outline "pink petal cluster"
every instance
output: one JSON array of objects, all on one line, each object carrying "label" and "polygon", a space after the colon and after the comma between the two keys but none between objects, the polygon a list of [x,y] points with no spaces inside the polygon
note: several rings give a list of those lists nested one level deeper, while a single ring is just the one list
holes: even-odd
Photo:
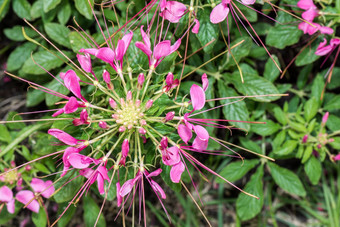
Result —
[{"label": "pink petal cluster", "polygon": [[77,126],[86,124],[90,124],[90,122],[88,120],[88,113],[86,109],[83,109],[80,114],[80,118],[78,118],[74,119],[72,123],[73,123],[74,126]]},{"label": "pink petal cluster", "polygon": [[97,181],[98,190],[100,194],[105,194],[104,183],[105,180],[109,182],[110,182],[110,179],[108,175],[108,172],[105,166],[101,165],[100,164],[96,170],[94,170],[91,168],[86,168],[82,169],[79,171],[80,175],[81,175],[89,179],[91,179],[90,180],[89,184],[91,185],[95,182]]},{"label": "pink petal cluster", "polygon": [[[222,0],[222,2],[216,6],[215,6],[210,15],[210,19],[211,23],[215,24],[219,23],[223,21],[227,18],[228,15],[230,10],[228,6],[229,3],[230,5],[231,0]],[[242,3],[246,5],[250,5],[255,3],[256,0],[241,0]]]},{"label": "pink petal cluster", "polygon": [[332,52],[340,43],[340,39],[338,38],[334,38],[330,40],[330,44],[329,45],[325,45],[327,44],[327,41],[324,37],[324,41],[319,44],[315,53],[316,55],[323,56],[328,54]]},{"label": "pink petal cluster", "polygon": [[121,71],[123,63],[123,58],[129,46],[132,39],[133,33],[134,32],[131,32],[125,35],[124,35],[122,39],[118,40],[115,50],[110,48],[111,47],[105,47],[97,49],[93,48],[87,49],[81,49],[80,52],[82,52],[86,54],[90,54],[110,64],[115,71]]},{"label": "pink petal cluster", "polygon": [[129,143],[128,139],[125,139],[122,144],[121,157],[119,164],[125,166],[126,159],[128,155],[129,151]]},{"label": "pink petal cluster", "polygon": [[2,186],[0,189],[0,204],[6,204],[7,210],[9,213],[13,214],[15,211],[15,199],[13,197],[13,193],[11,189],[6,186]]},{"label": "pink petal cluster", "polygon": [[36,197],[35,193],[40,193],[43,197],[48,198],[53,194],[55,190],[52,181],[49,180],[45,182],[41,179],[33,178],[31,182],[31,186],[34,192],[27,190],[23,190],[17,193],[16,195],[16,199],[20,202],[26,205],[27,203],[27,208],[36,213],[38,213],[40,207],[39,203],[36,199]]},{"label": "pink petal cluster", "polygon": [[161,0],[159,4],[160,4],[160,13],[159,15],[165,19],[173,23],[178,23],[179,21],[182,17],[187,11],[187,7],[182,3],[175,1],[171,1]]},{"label": "pink petal cluster", "polygon": [[144,32],[143,27],[142,25],[141,27],[141,31],[143,42],[139,42],[139,41],[135,43],[135,46],[144,52],[147,56],[148,57],[149,63],[150,68],[156,68],[166,56],[170,55],[178,49],[181,43],[181,39],[178,39],[172,46],[170,40],[161,41],[156,45],[155,46],[153,52],[151,49],[151,44],[149,36]]},{"label": "pink petal cluster", "polygon": [[174,80],[174,75],[170,72],[169,72],[166,78],[166,84],[163,89],[164,92],[168,92],[172,89],[178,86],[179,84],[179,80],[177,79]]},{"label": "pink petal cluster", "polygon": [[332,160],[336,161],[340,161],[340,154],[338,154],[332,158],[334,159]]},{"label": "pink petal cluster", "polygon": [[319,31],[323,34],[331,34],[335,31],[333,29],[325,26],[322,26],[316,23],[313,23],[314,18],[318,16],[318,12],[317,8],[313,2],[313,0],[300,0],[297,4],[298,7],[306,11],[302,13],[302,18],[309,22],[310,23],[305,22],[301,22],[297,27],[305,33],[303,34],[307,34],[311,35]]}]

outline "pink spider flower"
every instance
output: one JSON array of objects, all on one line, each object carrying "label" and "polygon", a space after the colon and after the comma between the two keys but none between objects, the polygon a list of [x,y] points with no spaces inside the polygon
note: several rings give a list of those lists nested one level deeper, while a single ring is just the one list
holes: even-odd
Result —
[{"label": "pink spider flower", "polygon": [[[211,13],[210,15],[210,19],[211,23],[215,24],[219,23],[223,21],[227,18],[228,15],[230,10],[228,4],[230,4],[232,0],[222,0],[222,2],[215,7],[214,8]],[[256,0],[241,0],[242,3],[246,5],[250,5],[255,3]]]},{"label": "pink spider flower", "polygon": [[175,183],[179,183],[181,176],[185,169],[185,167],[182,161],[181,160],[179,152],[179,147],[175,146],[168,148],[167,139],[166,137],[162,139],[160,148],[162,153],[162,160],[165,165],[171,166],[170,175],[171,180]]},{"label": "pink spider flower", "polygon": [[7,210],[9,213],[13,214],[15,211],[15,201],[13,197],[13,193],[11,189],[6,186],[2,186],[0,189],[0,207],[2,203],[3,204],[6,204]]},{"label": "pink spider flower", "polygon": [[179,84],[179,80],[177,79],[174,80],[174,76],[170,71],[167,75],[166,80],[165,79],[166,84],[163,88],[163,92],[168,92],[172,89],[178,86]]},{"label": "pink spider flower", "polygon": [[340,161],[340,154],[338,154],[332,158],[334,159],[332,160],[336,161]]},{"label": "pink spider flower", "polygon": [[55,190],[53,184],[53,182],[49,180],[45,182],[41,179],[33,178],[31,182],[31,186],[34,192],[27,190],[23,190],[17,193],[16,195],[16,199],[20,202],[26,205],[28,203],[27,208],[36,213],[38,213],[40,207],[39,202],[35,199],[37,199],[38,194],[41,194],[43,197],[48,198],[53,194]]},{"label": "pink spider flower", "polygon": [[80,118],[77,118],[72,121],[72,122],[74,126],[78,126],[86,124],[90,124],[90,122],[88,120],[88,114],[86,109],[83,109],[80,114]]},{"label": "pink spider flower", "polygon": [[120,160],[119,164],[125,166],[126,159],[128,155],[129,151],[129,143],[128,139],[125,139],[122,144],[121,155],[122,155]]},{"label": "pink spider flower", "polygon": [[109,182],[110,182],[110,179],[108,175],[108,171],[105,166],[103,166],[103,162],[101,162],[102,164],[99,165],[96,170],[94,170],[91,168],[86,168],[82,169],[79,171],[80,175],[81,175],[89,179],[89,185],[91,185],[95,182],[97,182],[97,184],[98,190],[100,194],[104,194],[105,193],[104,184],[105,180]]},{"label": "pink spider flower", "polygon": [[86,55],[77,54],[78,63],[79,62],[81,67],[85,72],[90,73],[93,75],[94,75],[93,68],[92,70],[91,58],[89,54],[87,53],[84,54]]},{"label": "pink spider flower", "polygon": [[173,23],[178,23],[179,21],[186,12],[187,11],[187,7],[182,3],[175,1],[171,1],[161,0],[159,4],[160,4],[160,13],[159,15],[165,19]]},{"label": "pink spider flower", "polygon": [[340,39],[338,38],[334,38],[330,40],[330,44],[329,45],[325,45],[327,44],[327,41],[324,37],[324,41],[319,44],[315,53],[316,55],[323,56],[328,54],[332,52],[340,43]]},{"label": "pink spider flower", "polygon": [[64,107],[60,109],[51,116],[54,117],[55,117],[59,115],[64,113],[67,114],[73,113],[77,111],[79,107],[85,107],[84,103],[80,102],[78,102],[76,98],[73,95],[67,102]]},{"label": "pink spider flower", "polygon": [[85,98],[82,96],[81,92],[80,83],[79,85],[80,79],[73,70],[69,70],[63,75],[62,79],[64,80],[64,84],[67,89],[73,93],[76,97],[85,102],[87,102]]},{"label": "pink spider flower", "polygon": [[48,134],[52,135],[53,136],[62,142],[68,145],[73,146],[84,147],[88,146],[87,141],[83,140],[79,140],[73,137],[67,133],[59,129],[53,129],[53,128],[48,130]]},{"label": "pink spider flower", "polygon": [[306,23],[308,22],[301,22],[298,26],[298,28],[304,32],[304,34],[307,34],[312,35],[318,31],[320,31],[321,34],[331,34],[335,31],[333,29],[325,26],[322,26],[316,23],[312,22]]},{"label": "pink spider flower", "polygon": [[302,9],[307,10],[311,8],[317,9],[315,8],[317,8],[313,2],[313,0],[299,0],[297,4],[298,7]]},{"label": "pink spider flower", "polygon": [[178,49],[181,43],[181,39],[178,39],[172,46],[170,40],[161,41],[155,46],[153,52],[151,49],[151,44],[149,36],[144,32],[143,27],[142,25],[141,28],[141,35],[142,33],[143,42],[136,41],[135,46],[144,52],[147,56],[149,60],[149,64],[150,68],[156,68],[166,56],[170,55]]},{"label": "pink spider flower", "polygon": [[93,48],[87,49],[81,49],[80,52],[87,53],[93,55],[98,58],[110,64],[111,67],[117,72],[121,72],[123,65],[123,59],[132,39],[133,33],[134,32],[130,32],[130,33],[124,35],[122,39],[118,40],[115,50],[110,48],[111,47],[104,47],[97,49]]}]

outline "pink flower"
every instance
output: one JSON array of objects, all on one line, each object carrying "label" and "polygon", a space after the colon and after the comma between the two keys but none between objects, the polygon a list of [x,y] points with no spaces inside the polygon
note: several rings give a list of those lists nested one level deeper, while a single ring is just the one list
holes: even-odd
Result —
[{"label": "pink flower", "polygon": [[15,212],[15,201],[13,197],[13,193],[11,189],[6,186],[2,186],[0,189],[0,204],[4,203],[5,205],[6,203],[7,211],[12,214]]},{"label": "pink flower", "polygon": [[337,155],[333,157],[334,162],[335,161],[339,161],[340,159],[340,154],[337,154]]},{"label": "pink flower", "polygon": [[175,1],[171,1],[161,0],[160,3],[161,10],[159,15],[165,19],[173,23],[178,23],[182,16],[186,13],[187,9],[187,7],[183,4],[179,2]]},{"label": "pink flower", "polygon": [[176,87],[179,85],[179,80],[177,79],[174,80],[174,75],[170,72],[169,72],[166,78],[166,84],[163,89],[164,92],[167,92]]},{"label": "pink flower", "polygon": [[335,38],[331,39],[330,43],[329,45],[325,45],[327,44],[327,41],[324,37],[324,41],[319,44],[315,53],[317,55],[322,56],[326,55],[331,52],[340,44],[340,40],[339,38]]},{"label": "pink flower", "polygon": [[216,24],[221,22],[226,19],[227,15],[228,17],[229,9],[228,4],[229,4],[231,0],[222,0],[222,2],[215,7],[214,8],[211,13],[210,15],[210,19],[211,23]]},{"label": "pink flower", "polygon": [[306,136],[305,134],[302,140],[302,143],[306,143],[308,139],[309,136],[308,135],[307,133]]},{"label": "pink flower", "polygon": [[100,128],[104,129],[108,129],[108,125],[107,124],[105,121],[99,121],[98,125],[99,125]]},{"label": "pink flower", "polygon": [[172,120],[173,119],[175,115],[175,111],[170,111],[172,112],[168,112],[165,117],[165,120],[166,122]]},{"label": "pink flower", "polygon": [[167,149],[163,149],[162,154],[162,160],[165,165],[172,166],[170,172],[170,176],[171,180],[175,183],[179,183],[181,176],[185,169],[185,167],[183,163],[180,158],[179,152],[179,148],[176,146],[174,146]]},{"label": "pink flower", "polygon": [[76,98],[72,96],[67,102],[64,107],[60,109],[51,116],[54,117],[55,117],[59,115],[64,113],[69,114],[77,111],[79,107],[84,107],[84,104],[80,102],[78,102]]},{"label": "pink flower", "polygon": [[138,83],[138,88],[141,89],[142,89],[145,79],[144,73],[140,73],[138,76],[138,81],[137,79]]},{"label": "pink flower", "polygon": [[306,20],[311,22],[312,20],[313,22],[314,18],[318,16],[318,10],[315,9],[317,8],[309,8],[309,9],[302,13],[302,18]]},{"label": "pink flower", "polygon": [[318,8],[314,5],[313,0],[299,0],[297,4],[298,7],[302,9],[307,10],[311,8],[317,9],[315,8]]},{"label": "pink flower", "polygon": [[55,137],[62,142],[68,145],[72,146],[79,145],[79,142],[83,140],[78,140],[73,137],[67,133],[59,129],[49,129],[47,133]]},{"label": "pink flower", "polygon": [[120,184],[118,181],[116,184],[116,193],[117,201],[117,205],[119,208],[122,202],[123,197],[120,195],[120,191],[121,189]]},{"label": "pink flower", "polygon": [[80,80],[80,79],[73,70],[68,70],[65,74],[63,78],[64,82],[66,88],[72,92],[76,97],[84,101],[85,102],[87,102],[85,98],[82,96],[79,82]]},{"label": "pink flower", "polygon": [[135,43],[135,46],[144,52],[147,56],[149,60],[149,66],[152,67],[156,68],[166,56],[170,55],[178,49],[181,43],[181,39],[177,40],[174,45],[171,45],[171,44],[170,40],[161,41],[155,46],[153,52],[151,49],[151,44],[149,36],[144,32],[143,27],[142,25],[141,28],[141,32],[143,40],[143,42],[139,42],[139,41]]},{"label": "pink flower", "polygon": [[322,124],[325,125],[327,121],[329,116],[329,112],[326,112],[322,118]]},{"label": "pink flower", "polygon": [[130,33],[124,35],[122,39],[117,41],[116,49],[114,50],[109,47],[105,47],[97,49],[92,48],[90,49],[81,49],[80,52],[87,53],[93,55],[98,58],[110,64],[115,71],[121,71],[123,63],[123,58],[129,46],[132,39],[133,33],[134,32],[130,32]]},{"label": "pink flower", "polygon": [[74,119],[72,123],[73,123],[74,126],[77,126],[86,124],[90,124],[90,122],[88,120],[88,114],[86,109],[83,109],[80,114],[80,118],[78,118]]},{"label": "pink flower", "polygon": [[193,26],[192,31],[195,35],[196,34],[199,32],[200,24],[198,20],[196,18],[194,21],[195,25]]},{"label": "pink flower", "polygon": [[[48,198],[53,194],[55,190],[52,181],[49,180],[45,182],[42,180],[35,178],[33,178],[31,182],[31,186],[34,192],[37,193],[41,193],[42,197]],[[28,190],[22,190],[16,194],[16,199],[20,202],[26,205],[28,203],[27,208],[36,213],[40,212],[39,211],[39,206],[40,208],[39,202],[34,198],[36,198],[34,193]]]},{"label": "pink flower", "polygon": [[120,160],[119,164],[125,166],[126,158],[128,156],[129,148],[129,143],[128,139],[125,139],[122,144],[121,156],[121,160]]},{"label": "pink flower", "polygon": [[89,54],[85,53],[85,55],[83,55],[77,54],[77,58],[79,63],[80,63],[80,65],[85,72],[89,73],[93,73],[91,62],[91,58]]},{"label": "pink flower", "polygon": [[110,178],[108,177],[108,173],[107,168],[101,165],[95,170],[94,170],[90,168],[86,168],[79,171],[80,175],[81,175],[89,179],[91,179],[90,180],[89,184],[92,185],[96,180],[97,182],[98,190],[100,194],[104,194],[105,191],[104,186],[104,182],[105,180],[109,182],[110,182]]}]

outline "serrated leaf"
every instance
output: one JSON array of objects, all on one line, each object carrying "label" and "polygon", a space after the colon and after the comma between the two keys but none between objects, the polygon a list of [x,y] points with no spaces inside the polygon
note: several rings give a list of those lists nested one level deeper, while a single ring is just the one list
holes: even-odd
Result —
[{"label": "serrated leaf", "polygon": [[12,6],[14,11],[20,18],[24,19],[31,20],[30,9],[31,11],[31,4],[26,0],[13,0],[13,2]]},{"label": "serrated leaf", "polygon": [[69,30],[66,26],[60,24],[54,23],[47,23],[43,25],[47,34],[52,40],[61,45],[69,48],[71,46],[69,42],[68,35],[70,31]]},{"label": "serrated leaf", "polygon": [[297,26],[278,25],[271,28],[270,29],[267,35],[266,39],[266,43],[267,45],[275,47],[279,49],[283,49],[288,46],[292,45],[298,42],[303,32],[296,27]]},{"label": "serrated leaf", "polygon": [[18,47],[13,51],[11,53],[8,58],[7,65],[8,72],[9,71],[14,71],[20,69],[26,60],[31,56],[31,52],[35,50],[37,46],[35,44],[28,42],[27,42],[22,45]]},{"label": "serrated leaf", "polygon": [[24,26],[15,25],[17,26],[11,27],[13,28],[8,28],[4,29],[4,33],[6,36],[8,38],[14,41],[24,41],[26,40],[24,36],[23,35],[22,31],[22,27],[24,27],[25,31],[25,32],[28,36],[32,38],[37,36],[38,35],[35,31],[30,28]]},{"label": "serrated leaf", "polygon": [[62,6],[58,12],[57,17],[60,24],[65,25],[68,21],[70,18],[72,11],[70,3],[67,1],[63,3]]},{"label": "serrated leaf", "polygon": [[[33,54],[33,59],[46,70],[49,71],[58,67],[64,64],[64,62],[54,55],[47,51],[43,50],[37,52]],[[46,72],[34,63],[32,59],[30,58],[25,61],[25,62],[22,68],[23,72],[29,74],[37,75],[46,74]],[[67,56],[71,56],[70,52],[65,52],[63,53],[67,55]],[[63,58],[59,52],[57,55]]]},{"label": "serrated leaf", "polygon": [[[269,81],[258,75],[257,72],[248,65],[244,64],[241,64],[241,68],[243,73],[244,81],[244,83],[242,83],[239,72],[235,72],[230,79],[233,84],[238,92],[242,93],[244,95],[259,95],[278,94],[278,91],[276,87]],[[250,98],[256,101],[263,102],[268,102],[276,100],[280,98],[281,97],[272,96],[270,97],[256,97]]]},{"label": "serrated leaf", "polygon": [[[278,68],[276,66],[274,62],[271,58],[268,58],[267,62],[266,62],[263,76],[268,80],[268,81],[273,82],[277,79],[280,74],[280,72]],[[273,58],[280,68],[280,63],[278,58],[274,55],[272,55]]]},{"label": "serrated leaf", "polygon": [[276,155],[283,156],[287,155],[293,152],[297,146],[298,145],[298,141],[294,140],[287,140],[282,146],[274,150],[274,152]]},{"label": "serrated leaf", "polygon": [[60,0],[44,0],[43,3],[43,8],[45,13],[51,10],[52,9],[53,9],[62,1]]},{"label": "serrated leaf", "polygon": [[340,95],[337,95],[335,96],[330,100],[326,103],[323,109],[327,111],[337,110],[340,109]]},{"label": "serrated leaf", "polygon": [[260,198],[258,199],[257,199],[243,193],[240,193],[237,199],[236,204],[236,208],[237,214],[240,218],[242,221],[248,220],[256,216],[261,210],[264,202],[263,187],[263,178],[262,180],[263,174],[263,166],[261,165],[257,170],[255,174],[253,174],[249,182],[248,182],[243,190]]},{"label": "serrated leaf", "polygon": [[273,134],[278,131],[281,127],[280,125],[270,120],[266,120],[266,124],[254,124],[251,126],[251,130],[256,133],[262,136],[268,136]]},{"label": "serrated leaf", "polygon": [[9,0],[0,0],[0,23],[1,21],[6,15],[8,11],[10,6],[10,2],[12,1]]},{"label": "serrated leaf", "polygon": [[[223,99],[225,100],[220,100],[221,104],[227,104],[229,105],[224,105],[222,111],[224,115],[225,119],[239,121],[248,121],[249,119],[249,113],[246,105],[244,101],[237,101],[237,99]],[[219,97],[227,97],[238,96],[238,95],[234,89],[229,87],[225,86],[225,84],[220,82],[221,83],[217,83],[218,85],[218,89]],[[248,130],[250,129],[250,124],[245,123],[241,122],[229,122],[230,125],[234,125],[234,126]]]},{"label": "serrated leaf", "polygon": [[92,18],[92,14],[91,5],[93,7],[94,1],[92,0],[90,0],[91,6],[90,6],[89,1],[79,0],[75,0],[75,6],[76,8],[79,12],[81,14],[87,18],[87,19],[91,20]]},{"label": "serrated leaf", "polygon": [[45,210],[41,207],[40,206],[39,213],[32,212],[32,220],[36,227],[45,227],[47,224],[47,216]]},{"label": "serrated leaf", "polygon": [[315,52],[319,44],[322,40],[318,39],[319,40],[315,40],[311,45],[311,46],[306,47],[298,56],[295,61],[296,66],[302,66],[310,64],[314,62],[321,57],[317,55],[316,56]]},{"label": "serrated leaf", "polygon": [[[70,221],[74,215],[77,208],[73,205],[71,205],[58,221],[57,223],[58,227],[66,227],[67,225]],[[67,207],[68,203],[64,203],[66,204],[58,204],[58,216],[62,214]]]},{"label": "serrated leaf", "polygon": [[[253,168],[259,163],[259,160],[257,159],[254,159],[250,160],[244,160],[244,162],[240,161],[236,161],[229,164],[227,166],[223,168],[219,174],[226,179],[231,182],[233,182],[240,179],[248,172]],[[224,183],[226,182],[222,179],[218,177],[216,177],[216,183]]]},{"label": "serrated leaf", "polygon": [[198,16],[200,23],[200,27],[199,31],[196,35],[201,45],[202,46],[206,45],[209,41],[215,40],[215,41],[203,49],[206,53],[211,53],[218,39],[219,35],[218,25],[213,24],[210,22],[210,18],[209,13],[207,10],[200,10]]},{"label": "serrated leaf", "polygon": [[297,195],[300,196],[305,196],[306,192],[299,178],[295,173],[290,170],[281,167],[273,163],[269,162],[268,163],[270,170],[271,174],[276,184],[285,191],[291,194]]},{"label": "serrated leaf", "polygon": [[[88,195],[84,197],[83,207],[84,211],[83,217],[85,222],[85,226],[87,227],[91,227],[95,226],[96,221],[98,216],[100,212],[100,209],[96,202],[89,196],[91,195]],[[104,227],[106,226],[106,222],[104,217],[101,213],[98,222],[96,226],[100,227]]]},{"label": "serrated leaf", "polygon": [[317,114],[318,110],[319,104],[315,97],[312,97],[305,103],[304,108],[304,116],[307,122],[308,122]]},{"label": "serrated leaf", "polygon": [[304,165],[304,169],[309,179],[313,185],[317,185],[321,177],[322,172],[322,168],[321,164],[319,160],[313,156],[311,156],[311,157]]},{"label": "serrated leaf", "polygon": [[82,37],[79,33],[74,31],[75,32],[70,32],[68,35],[69,42],[73,51],[77,53],[80,49],[85,48],[83,49],[91,48],[91,45],[85,40]]},{"label": "serrated leaf", "polygon": [[[53,197],[57,203],[69,202],[75,195],[83,184],[83,177],[81,176],[77,176],[79,175],[78,171],[69,171],[62,179],[56,182],[54,186],[57,191],[60,187],[61,189]],[[60,177],[59,173],[56,177],[58,180]],[[65,183],[68,182],[67,184],[63,186],[64,182]]]}]

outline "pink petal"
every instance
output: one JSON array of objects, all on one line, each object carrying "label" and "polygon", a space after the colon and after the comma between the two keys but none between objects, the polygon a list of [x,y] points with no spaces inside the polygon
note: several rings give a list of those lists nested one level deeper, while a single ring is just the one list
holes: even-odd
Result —
[{"label": "pink petal", "polygon": [[13,197],[13,193],[11,189],[10,188],[6,186],[2,186],[0,189],[0,203],[7,203],[11,201]]},{"label": "pink petal", "polygon": [[86,109],[83,109],[80,114],[80,120],[84,123],[86,123],[88,119],[88,114]]},{"label": "pink petal", "polygon": [[202,140],[197,136],[194,140],[192,146],[195,149],[199,151],[201,151],[206,150],[208,146],[208,141],[210,140]]},{"label": "pink petal", "polygon": [[122,40],[118,40],[118,42],[116,48],[116,59],[120,61],[124,60],[123,59],[125,47],[124,41]]},{"label": "pink petal", "polygon": [[302,18],[308,21],[313,21],[316,16],[318,16],[318,10],[311,8],[306,11],[302,13]]},{"label": "pink petal", "polygon": [[209,138],[209,134],[207,130],[203,127],[199,125],[195,125],[194,128],[194,130],[197,136],[202,140],[208,140]]},{"label": "pink petal", "polygon": [[170,86],[171,86],[173,82],[174,76],[170,71],[167,75],[166,80],[166,84]]},{"label": "pink petal", "polygon": [[129,149],[129,143],[128,139],[125,139],[122,144],[122,149],[121,153],[122,151],[122,156],[126,157],[128,155]]},{"label": "pink petal", "polygon": [[11,199],[7,204],[6,202],[7,210],[8,212],[12,214],[15,212],[15,199]]},{"label": "pink petal", "polygon": [[115,58],[115,54],[113,50],[111,48],[107,47],[105,47],[98,49],[98,50],[95,56],[100,59],[104,61],[105,62],[112,64],[113,64],[113,62]]},{"label": "pink petal", "polygon": [[165,0],[160,0],[159,4],[160,8],[161,11],[165,10],[166,5],[167,1]]},{"label": "pink petal", "polygon": [[340,39],[338,38],[334,38],[330,40],[330,44],[333,48],[339,45],[340,43]]},{"label": "pink petal", "polygon": [[20,202],[25,205],[28,204],[27,208],[36,213],[40,212],[39,211],[40,206],[37,200],[31,200],[35,197],[34,196],[33,192],[26,190],[25,190],[18,192],[16,195],[16,199]]},{"label": "pink petal", "polygon": [[187,9],[187,7],[182,3],[175,1],[167,1],[166,5],[166,9],[168,9],[172,15],[179,17],[182,17]]},{"label": "pink petal", "polygon": [[255,0],[241,0],[243,4],[247,5],[251,5],[255,3],[257,1]]},{"label": "pink petal", "polygon": [[122,196],[123,197],[129,193],[130,193],[133,188],[135,182],[134,179],[129,179],[131,180],[127,180],[123,185],[120,190],[120,194],[119,192],[120,196]]},{"label": "pink petal", "polygon": [[161,170],[160,168],[152,172],[147,175],[148,178],[152,177],[157,176],[160,174],[161,174],[162,170],[162,168]]},{"label": "pink petal", "polygon": [[174,146],[167,149],[167,152],[165,158],[163,155],[163,162],[165,165],[172,166],[180,162],[179,148],[176,146]]},{"label": "pink petal", "polygon": [[179,39],[171,46],[170,47],[170,51],[169,55],[176,51],[179,47],[181,43],[181,39]]},{"label": "pink petal", "polygon": [[144,44],[144,43],[137,41],[136,43],[135,41],[135,46],[141,50],[150,58],[152,54],[152,53],[151,49]]},{"label": "pink petal", "polygon": [[90,73],[92,72],[91,58],[89,54],[88,53],[84,53],[86,54],[84,55],[77,54],[78,63],[79,62],[81,67],[85,72]]},{"label": "pink petal", "polygon": [[207,75],[208,74],[204,73],[201,78],[202,82],[202,86],[204,91],[206,91],[209,85],[209,81],[207,77]]},{"label": "pink petal", "polygon": [[73,145],[71,146],[77,145],[78,141],[78,140],[73,137],[65,132],[59,129],[49,129],[47,133],[55,137],[62,142],[68,145]]},{"label": "pink petal", "polygon": [[339,161],[340,159],[340,154],[337,154],[337,155],[333,157],[334,162],[335,161]]},{"label": "pink petal", "polygon": [[169,55],[171,50],[170,49],[170,44],[171,44],[169,40],[165,40],[165,41],[160,42],[155,46],[153,55],[156,60],[162,59],[161,58]]},{"label": "pink petal", "polygon": [[166,199],[166,195],[164,191],[160,186],[159,184],[152,180],[150,181],[151,183],[151,185],[155,192],[159,192],[161,196],[162,199]]},{"label": "pink petal", "polygon": [[79,170],[79,174],[87,178],[88,179],[92,176],[94,176],[93,173],[95,171],[90,168],[85,168],[87,169],[83,169]]},{"label": "pink petal", "polygon": [[64,113],[64,108],[60,109],[51,116],[54,117],[55,117],[59,115]]},{"label": "pink petal", "polygon": [[167,9],[165,10],[158,15],[161,17],[162,17],[167,20],[171,22],[172,23],[178,23],[181,18],[181,16],[177,16],[173,14],[168,10]]},{"label": "pink petal", "polygon": [[329,35],[333,34],[334,30],[331,28],[323,26],[322,25],[319,29],[319,30],[321,33],[322,34],[329,34]]},{"label": "pink petal", "polygon": [[302,9],[307,10],[310,8],[316,8],[316,7],[313,2],[313,0],[300,0],[297,4],[298,7]]},{"label": "pink petal", "polygon": [[129,33],[124,35],[122,39],[124,42],[124,47],[123,56],[124,56],[131,42],[133,36],[133,32],[131,32]]},{"label": "pink petal", "polygon": [[192,137],[192,132],[186,125],[180,124],[178,127],[178,133],[182,140],[187,144],[188,142]]},{"label": "pink petal", "polygon": [[68,114],[77,111],[77,110],[79,106],[79,104],[77,100],[73,95],[68,101],[64,107],[64,113]]},{"label": "pink petal", "polygon": [[111,83],[110,73],[106,70],[104,68],[103,72],[103,76],[102,74],[104,80],[107,84]]},{"label": "pink petal", "polygon": [[50,198],[53,194],[55,190],[54,185],[53,187],[53,182],[50,180],[49,180],[45,182],[45,186],[44,191],[41,195],[46,198]]},{"label": "pink petal", "polygon": [[116,184],[116,193],[117,201],[117,205],[119,208],[122,202],[122,196],[120,194],[120,188],[121,190],[120,184],[118,181]]},{"label": "pink petal", "polygon": [[196,18],[194,21],[195,25],[193,26],[192,31],[195,35],[196,34],[199,32],[200,24],[198,20]]},{"label": "pink petal", "polygon": [[229,8],[225,5],[222,3],[220,3],[213,9],[210,15],[210,19],[211,23],[216,24],[221,22],[227,18],[229,12]]},{"label": "pink petal", "polygon": [[324,41],[319,44],[315,53],[316,55],[323,56],[327,54],[332,50],[332,46],[331,45],[327,45],[326,47],[327,41],[325,38]]},{"label": "pink petal", "polygon": [[168,138],[167,137],[163,137],[161,140],[160,145],[161,149],[166,149],[168,146]]},{"label": "pink petal", "polygon": [[96,55],[98,51],[99,50],[94,48],[91,48],[87,49],[80,49],[79,52],[84,53],[90,54],[96,56]]},{"label": "pink petal", "polygon": [[80,80],[79,78],[73,70],[68,70],[65,75],[64,79],[65,87],[73,93],[76,97],[85,101],[86,101],[82,95],[81,96],[81,91],[79,82]]},{"label": "pink petal", "polygon": [[[151,52],[151,45],[149,36],[144,32],[143,27],[144,27],[142,24],[141,29],[141,33],[143,41],[146,46],[146,48],[150,50]],[[149,56],[148,53],[147,55]]]},{"label": "pink petal", "polygon": [[103,177],[99,174],[97,176],[97,182],[98,190],[100,194],[104,194],[105,192],[104,185],[104,181]]},{"label": "pink petal", "polygon": [[100,174],[103,178],[105,180],[110,181],[110,178],[109,178],[107,169],[103,166],[99,166],[98,169],[97,169]]},{"label": "pink petal", "polygon": [[195,84],[193,84],[190,90],[190,94],[193,108],[195,110],[199,110],[203,108],[205,104],[205,93],[203,89],[199,86]]},{"label": "pink petal", "polygon": [[32,188],[34,192],[39,193],[43,191],[46,187],[45,186],[45,182],[42,180],[37,178],[33,178],[30,185]]},{"label": "pink petal", "polygon": [[93,159],[81,154],[75,153],[73,153],[68,156],[68,162],[75,168],[80,169],[84,169],[88,167],[89,167],[90,164],[93,163]]},{"label": "pink petal", "polygon": [[172,182],[176,183],[180,183],[179,182],[181,178],[182,173],[184,172],[185,168],[184,164],[181,162],[179,162],[179,163],[173,166],[172,167],[170,173],[170,177],[172,181]]}]

